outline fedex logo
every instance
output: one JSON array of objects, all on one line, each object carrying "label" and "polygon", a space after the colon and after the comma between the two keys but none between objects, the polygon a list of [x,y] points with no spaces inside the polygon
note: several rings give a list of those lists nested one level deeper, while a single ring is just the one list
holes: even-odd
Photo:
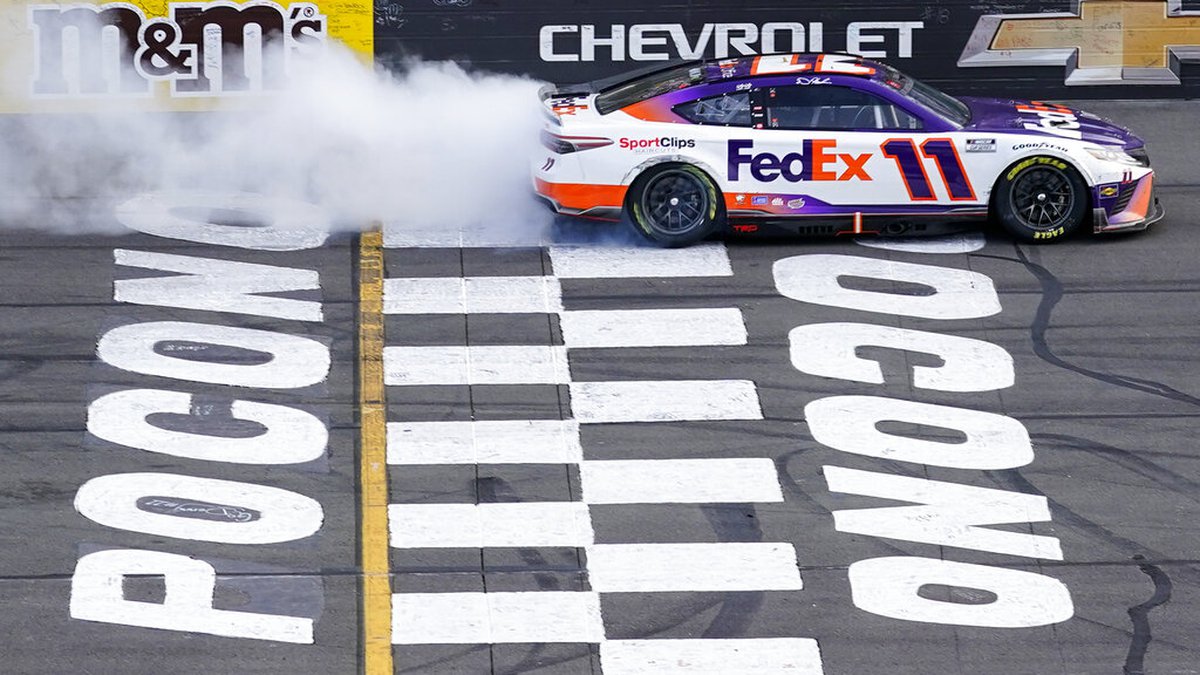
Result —
[{"label": "fedex logo", "polygon": [[1037,121],[1033,122],[1024,121],[1023,125],[1026,129],[1054,134],[1063,137],[1075,139],[1081,139],[1080,125],[1077,118],[1070,109],[1053,104],[1046,104],[1034,101],[1027,104],[1017,104],[1016,109],[1022,117],[1035,117]]},{"label": "fedex logo", "polygon": [[817,181],[846,181],[854,179],[865,181],[872,181],[865,169],[865,163],[871,156],[871,152],[858,155],[836,152],[836,139],[807,139],[802,142],[801,152],[788,153],[781,157],[769,152],[754,154],[752,140],[728,140],[728,180],[740,180],[743,166],[748,166],[750,175],[756,180],[762,182],[774,182],[781,177],[788,182]]}]

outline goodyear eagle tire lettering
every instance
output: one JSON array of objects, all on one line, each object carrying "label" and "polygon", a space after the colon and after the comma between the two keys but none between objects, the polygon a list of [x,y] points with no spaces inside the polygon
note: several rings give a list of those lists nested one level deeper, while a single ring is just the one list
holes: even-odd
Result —
[{"label": "goodyear eagle tire lettering", "polygon": [[1035,157],[1018,163],[1011,168],[1006,176],[1006,180],[1012,181],[1023,169],[1040,164],[1047,164],[1064,171],[1070,167],[1060,159],[1049,157]]},{"label": "goodyear eagle tire lettering", "polygon": [[1086,220],[1089,206],[1089,192],[1082,176],[1071,164],[1059,158],[1044,156],[1035,156],[1018,161],[1003,172],[994,192],[993,215],[1016,239],[1033,243],[1050,243],[1068,236],[1080,228]]},{"label": "goodyear eagle tire lettering", "polygon": [[689,164],[669,163],[655,166],[642,173],[632,184],[628,193],[626,209],[631,224],[642,236],[664,247],[682,247],[701,241],[716,232],[726,220],[721,195],[713,180],[700,168]]}]

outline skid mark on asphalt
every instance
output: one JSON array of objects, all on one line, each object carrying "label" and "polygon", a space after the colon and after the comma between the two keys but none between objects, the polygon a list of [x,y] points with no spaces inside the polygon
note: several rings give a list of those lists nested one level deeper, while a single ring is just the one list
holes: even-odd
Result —
[{"label": "skid mark on asphalt", "polygon": [[[1124,666],[1124,675],[1145,675],[1144,660],[1152,639],[1149,615],[1154,608],[1165,604],[1171,599],[1172,585],[1170,577],[1158,566],[1146,563],[1139,565],[1139,569],[1149,577],[1154,585],[1154,593],[1147,601],[1130,608],[1128,612],[1133,626],[1133,635],[1130,648]],[[1135,560],[1142,560],[1142,556],[1135,556]]]},{"label": "skid mark on asphalt", "polygon": [[574,381],[570,367],[571,350],[746,345],[747,333],[740,310],[734,307],[573,310],[565,308],[562,279],[652,279],[732,276],[732,269],[723,244],[679,250],[550,246],[548,253],[554,273],[537,276],[404,277],[389,269],[384,302],[385,313],[414,321],[435,315],[546,314],[558,318],[564,345],[387,345],[383,365],[389,387],[562,385],[569,392],[572,418],[449,421],[395,420],[388,425],[388,462],[395,466],[516,465],[566,465],[577,472],[582,500],[473,503],[401,503],[405,495],[395,494],[389,512],[390,543],[398,549],[416,550],[561,547],[582,550],[586,556],[586,585],[577,590],[496,591],[472,592],[401,592],[394,595],[392,637],[397,645],[586,643],[599,646],[600,666],[607,673],[790,673],[816,675],[823,671],[817,641],[803,637],[746,638],[709,631],[703,639],[606,639],[603,613],[605,594],[725,593],[725,599],[766,592],[796,592],[803,587],[795,550],[789,542],[731,541],[713,543],[597,542],[590,509],[596,505],[683,504],[726,505],[782,502],[783,497],[775,467],[770,458],[590,459],[580,436],[582,425],[622,423],[646,424],[763,419],[757,391],[752,381],[683,379],[600,381]]},{"label": "skid mark on asphalt", "polygon": [[1097,371],[1073,364],[1054,353],[1049,344],[1046,334],[1052,323],[1051,316],[1054,309],[1064,296],[1064,289],[1061,281],[1048,269],[1031,261],[1022,249],[1016,246],[1017,259],[976,253],[980,257],[1016,262],[1024,266],[1041,284],[1043,296],[1030,329],[1034,351],[1039,358],[1048,363],[1098,381],[1195,406],[1200,406],[1200,398],[1178,390],[1165,384],[1141,378]]}]

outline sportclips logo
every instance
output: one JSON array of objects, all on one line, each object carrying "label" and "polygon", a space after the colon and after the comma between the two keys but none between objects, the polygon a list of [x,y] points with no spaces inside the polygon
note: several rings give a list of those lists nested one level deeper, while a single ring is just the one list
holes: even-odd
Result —
[{"label": "sportclips logo", "polygon": [[694,148],[696,143],[694,139],[688,139],[668,137],[646,139],[624,138],[619,139],[619,148],[636,152],[650,152],[665,149],[689,149]]},{"label": "sportclips logo", "polygon": [[34,34],[35,66],[31,93],[36,97],[58,97],[112,95],[149,95],[154,82],[169,81],[174,96],[196,96],[281,89],[285,83],[288,64],[295,56],[322,48],[327,36],[327,19],[313,3],[294,3],[286,7],[270,2],[251,2],[241,5],[214,3],[170,3],[167,18],[147,18],[139,8],[125,3],[101,5],[31,5],[29,15]]},{"label": "sportclips logo", "polygon": [[741,168],[748,166],[750,175],[757,181],[770,183],[782,178],[788,182],[817,181],[846,181],[854,179],[864,181],[872,181],[864,166],[873,153],[865,153],[857,155],[836,152],[836,141],[831,139],[803,140],[801,152],[788,153],[781,157],[769,152],[753,153],[753,140],[728,140],[728,180],[735,181],[742,179]]}]

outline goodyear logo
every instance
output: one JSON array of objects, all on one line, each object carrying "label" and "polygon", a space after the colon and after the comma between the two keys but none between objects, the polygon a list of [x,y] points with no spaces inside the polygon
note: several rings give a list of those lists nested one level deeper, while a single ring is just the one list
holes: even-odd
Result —
[{"label": "goodyear logo", "polygon": [[1110,84],[1179,84],[1179,62],[1200,62],[1200,12],[1184,12],[1180,0],[1077,0],[1074,11],[1066,13],[1012,14],[986,15],[980,18],[958,62],[964,67],[1054,65],[1066,68],[1065,83],[1069,85]]},{"label": "goodyear logo", "polygon": [[[307,50],[319,49],[327,37],[327,19],[313,3],[296,3],[286,6],[259,1],[240,4],[222,3],[169,3],[166,17],[148,18],[139,7],[124,3],[100,5],[32,5],[27,9],[34,40],[35,66],[31,92],[34,97],[62,97],[122,94],[147,95],[155,82],[170,82],[172,96],[202,96],[283,88],[289,63]],[[116,41],[105,38],[115,33]]]}]

